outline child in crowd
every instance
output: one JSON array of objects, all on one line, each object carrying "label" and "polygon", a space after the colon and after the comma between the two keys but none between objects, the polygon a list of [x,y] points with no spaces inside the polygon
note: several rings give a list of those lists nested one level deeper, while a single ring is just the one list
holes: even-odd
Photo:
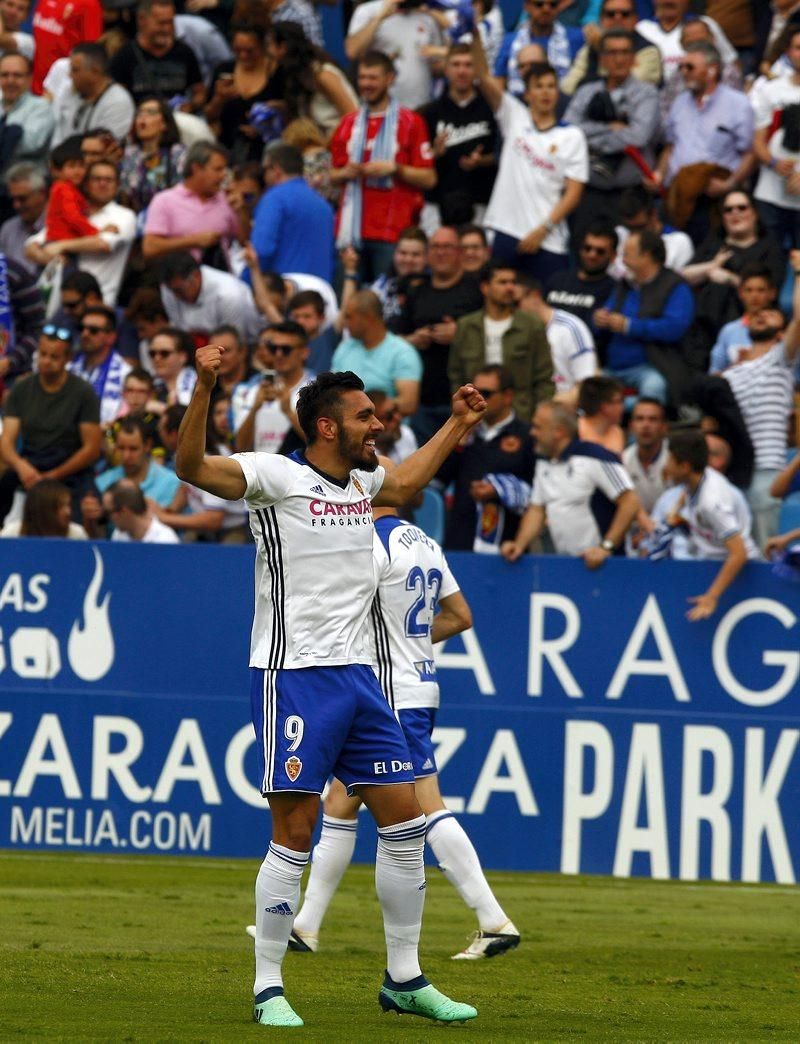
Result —
[{"label": "child in crowd", "polygon": [[50,161],[53,180],[45,221],[45,242],[53,242],[95,236],[103,232],[119,232],[118,228],[111,224],[98,228],[87,219],[88,203],[80,188],[86,174],[86,164],[81,151],[81,140],[78,135],[68,139],[52,150]]}]

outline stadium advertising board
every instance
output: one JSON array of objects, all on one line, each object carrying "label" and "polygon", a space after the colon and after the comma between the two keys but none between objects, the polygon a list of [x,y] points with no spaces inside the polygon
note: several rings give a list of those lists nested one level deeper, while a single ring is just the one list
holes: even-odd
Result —
[{"label": "stadium advertising board", "polygon": [[[512,566],[495,558],[452,554],[451,564],[473,609],[476,627],[436,653],[443,700],[436,731],[442,788],[489,868],[640,875],[667,878],[794,882],[800,869],[800,587],[775,578],[767,565],[748,567],[711,620],[691,625],[685,618],[688,597],[705,590],[715,567],[706,564],[610,562],[592,574],[579,561],[532,557]],[[252,604],[252,550],[242,548],[126,546],[61,541],[3,541],[0,547],[0,848],[263,857],[269,821],[255,787],[256,759],[249,717],[247,656]],[[374,856],[374,833],[364,819],[356,857],[369,862]]]}]

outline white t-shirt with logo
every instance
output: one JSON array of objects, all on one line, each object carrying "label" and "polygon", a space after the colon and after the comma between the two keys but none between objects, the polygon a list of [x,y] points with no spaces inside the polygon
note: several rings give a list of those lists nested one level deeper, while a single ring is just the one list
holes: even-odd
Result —
[{"label": "white t-shirt with logo", "polygon": [[438,599],[448,597],[460,590],[440,546],[416,526],[396,518],[384,517],[376,523],[373,551],[377,590],[370,617],[370,630],[374,657],[373,669],[393,710],[439,706],[439,693],[431,636],[431,629]]},{"label": "white t-shirt with logo", "polygon": [[285,456],[260,453],[243,453],[232,456],[240,465],[246,481],[245,500],[250,510],[250,524],[256,544],[255,585],[255,611],[251,642],[250,666],[265,669],[287,669],[372,663],[367,622],[375,591],[373,568],[373,522],[371,501],[383,486],[385,471],[380,465],[373,473],[355,469],[344,484],[312,467],[300,453]]},{"label": "white t-shirt with logo", "polygon": [[[498,173],[484,220],[485,226],[519,239],[546,222],[563,194],[565,178],[586,184],[589,176],[588,148],[585,136],[579,127],[556,125],[542,132],[537,129],[527,107],[508,93],[504,94],[495,116],[504,139]],[[562,221],[543,239],[542,250],[566,255],[568,249],[569,234],[566,221]]]},{"label": "white t-shirt with logo", "polygon": [[[774,113],[790,105],[800,103],[800,84],[793,83],[793,73],[773,80],[762,79],[756,82],[749,98],[755,114],[755,125],[757,129],[770,128]],[[754,194],[756,199],[789,209],[800,209],[800,196],[789,194],[786,190],[786,180],[770,167],[762,165]],[[800,169],[796,153],[791,153],[783,147],[784,129],[780,128],[769,138],[768,149],[774,160],[790,159],[795,165],[795,173]]]},{"label": "white t-shirt with logo", "polygon": [[498,365],[503,363],[502,342],[503,336],[512,324],[513,316],[498,320],[492,319],[485,315],[484,320],[485,352],[485,361],[487,365]]},{"label": "white t-shirt with logo", "polygon": [[583,380],[597,374],[598,368],[594,340],[591,332],[583,320],[569,312],[559,309],[553,309],[553,315],[546,327],[546,334],[551,353],[553,365],[553,378],[557,394],[569,391]]}]

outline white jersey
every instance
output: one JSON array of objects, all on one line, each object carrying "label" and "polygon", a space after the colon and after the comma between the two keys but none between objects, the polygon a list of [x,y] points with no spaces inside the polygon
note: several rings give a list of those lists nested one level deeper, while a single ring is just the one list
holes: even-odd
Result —
[{"label": "white jersey", "polygon": [[546,327],[546,336],[550,347],[553,366],[553,378],[557,393],[563,393],[571,390],[584,379],[594,376],[598,371],[594,340],[591,332],[583,320],[569,312],[554,307],[552,316]]},{"label": "white jersey", "polygon": [[395,517],[383,517],[376,523],[373,544],[373,557],[377,590],[372,609],[370,630],[373,646],[373,668],[392,709],[439,707],[439,689],[436,677],[431,630],[438,599],[448,597],[459,590],[440,546],[417,527]]},{"label": "white jersey", "polygon": [[313,468],[300,453],[284,456],[259,453],[241,453],[232,456],[240,464],[247,484],[244,498],[250,510],[250,525],[256,544],[255,583],[255,610],[251,641],[250,666],[266,669],[372,664],[366,623],[375,591],[372,561],[373,520],[371,502],[383,485],[385,473],[381,466],[373,472],[354,470],[345,484]]},{"label": "white jersey", "polygon": [[751,536],[751,515],[744,499],[724,475],[707,467],[697,488],[693,494],[686,490],[686,500],[679,513],[689,524],[692,557],[705,560],[724,560],[727,555],[726,541],[737,534],[741,536],[745,544],[748,559],[760,559],[760,553]]}]

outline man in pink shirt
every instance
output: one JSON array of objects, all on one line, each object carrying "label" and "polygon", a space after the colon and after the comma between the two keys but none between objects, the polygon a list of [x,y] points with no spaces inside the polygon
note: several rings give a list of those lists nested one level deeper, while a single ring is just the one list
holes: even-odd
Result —
[{"label": "man in pink shirt", "polygon": [[228,157],[226,150],[215,144],[203,141],[192,144],[185,157],[183,182],[154,196],[147,211],[142,247],[144,258],[155,259],[178,250],[189,250],[200,261],[207,250],[220,245],[224,251],[233,239],[245,240],[246,209],[239,213],[233,209],[221,188],[226,172]]}]

